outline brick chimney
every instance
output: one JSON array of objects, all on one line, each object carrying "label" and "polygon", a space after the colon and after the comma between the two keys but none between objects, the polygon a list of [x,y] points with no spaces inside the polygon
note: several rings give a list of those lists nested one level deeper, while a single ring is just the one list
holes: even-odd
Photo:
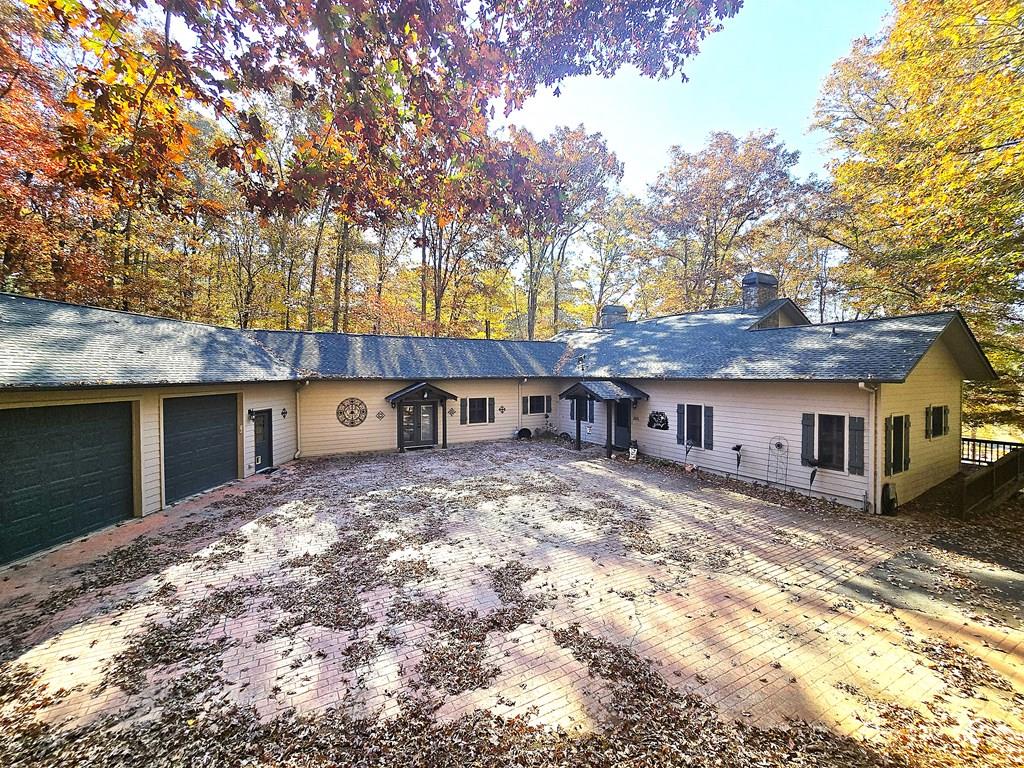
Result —
[{"label": "brick chimney", "polygon": [[608,328],[627,320],[627,309],[621,305],[609,304],[601,308],[599,318],[599,325],[603,328]]},{"label": "brick chimney", "polygon": [[778,280],[770,274],[751,271],[742,278],[742,301],[744,309],[750,310],[759,308],[774,300],[778,297]]}]

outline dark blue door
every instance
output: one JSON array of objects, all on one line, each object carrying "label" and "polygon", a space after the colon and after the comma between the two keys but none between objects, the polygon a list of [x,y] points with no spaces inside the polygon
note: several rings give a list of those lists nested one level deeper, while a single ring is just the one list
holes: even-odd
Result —
[{"label": "dark blue door", "polygon": [[9,409],[0,409],[0,563],[9,561],[133,516],[132,408],[129,402],[112,403]]},{"label": "dark blue door", "polygon": [[253,415],[254,441],[254,470],[258,472],[273,466],[272,429],[272,410],[266,410],[256,411]]},{"label": "dark blue door", "polygon": [[238,474],[237,403],[235,394],[226,395],[166,398],[163,402],[164,479],[166,503],[170,503],[237,478]]}]

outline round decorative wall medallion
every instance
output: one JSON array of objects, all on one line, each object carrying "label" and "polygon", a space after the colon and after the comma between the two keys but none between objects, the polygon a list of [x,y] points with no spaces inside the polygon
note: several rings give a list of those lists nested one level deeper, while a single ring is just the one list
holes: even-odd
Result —
[{"label": "round decorative wall medallion", "polygon": [[367,409],[365,404],[360,398],[347,398],[340,403],[337,408],[336,415],[339,422],[344,426],[349,427],[353,427],[357,426],[363,422],[367,415]]}]

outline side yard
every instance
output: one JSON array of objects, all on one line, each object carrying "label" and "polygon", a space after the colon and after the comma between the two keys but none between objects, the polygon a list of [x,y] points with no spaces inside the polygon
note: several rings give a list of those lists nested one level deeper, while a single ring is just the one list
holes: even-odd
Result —
[{"label": "side yard", "polygon": [[970,525],[918,511],[893,519],[866,517],[849,509],[653,464],[631,464],[542,442],[459,446],[445,451],[303,460],[75,543],[0,573],[0,764],[11,765],[647,765],[1024,766],[1024,505],[1019,500],[993,519]]}]

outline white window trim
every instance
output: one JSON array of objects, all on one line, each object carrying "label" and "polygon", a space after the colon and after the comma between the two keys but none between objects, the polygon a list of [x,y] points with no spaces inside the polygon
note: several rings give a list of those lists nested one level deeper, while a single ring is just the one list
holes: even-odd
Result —
[{"label": "white window trim", "polygon": [[705,438],[705,410],[706,404],[702,402],[684,402],[684,427],[683,431],[684,437],[684,450],[685,444],[688,439],[688,428],[689,424],[688,409],[689,406],[700,406],[700,413],[701,444],[693,444],[690,450],[698,450],[702,451],[706,450],[704,446]]},{"label": "white window trim", "polygon": [[[542,415],[550,413],[546,408],[548,395],[538,394],[524,396],[528,399],[527,415],[530,416]],[[542,403],[542,410],[535,412],[532,409],[532,398],[537,397],[543,398]]]},{"label": "white window trim", "polygon": [[[466,418],[467,416],[466,424],[461,426],[477,426],[490,423],[488,420],[488,396],[474,396],[466,398]],[[482,421],[473,421],[472,418],[471,400],[484,400],[484,417]]]},{"label": "white window trim", "polygon": [[[849,426],[851,414],[849,412],[831,411],[815,411],[814,438],[814,455],[816,458],[820,456],[819,444],[819,419],[821,415],[834,416],[840,416],[844,418],[844,426],[842,431],[843,449],[843,468],[842,470],[822,466],[816,467],[820,471],[824,471],[842,475],[849,475],[849,461],[850,457],[849,448]],[[865,417],[865,425],[867,420]]]}]

